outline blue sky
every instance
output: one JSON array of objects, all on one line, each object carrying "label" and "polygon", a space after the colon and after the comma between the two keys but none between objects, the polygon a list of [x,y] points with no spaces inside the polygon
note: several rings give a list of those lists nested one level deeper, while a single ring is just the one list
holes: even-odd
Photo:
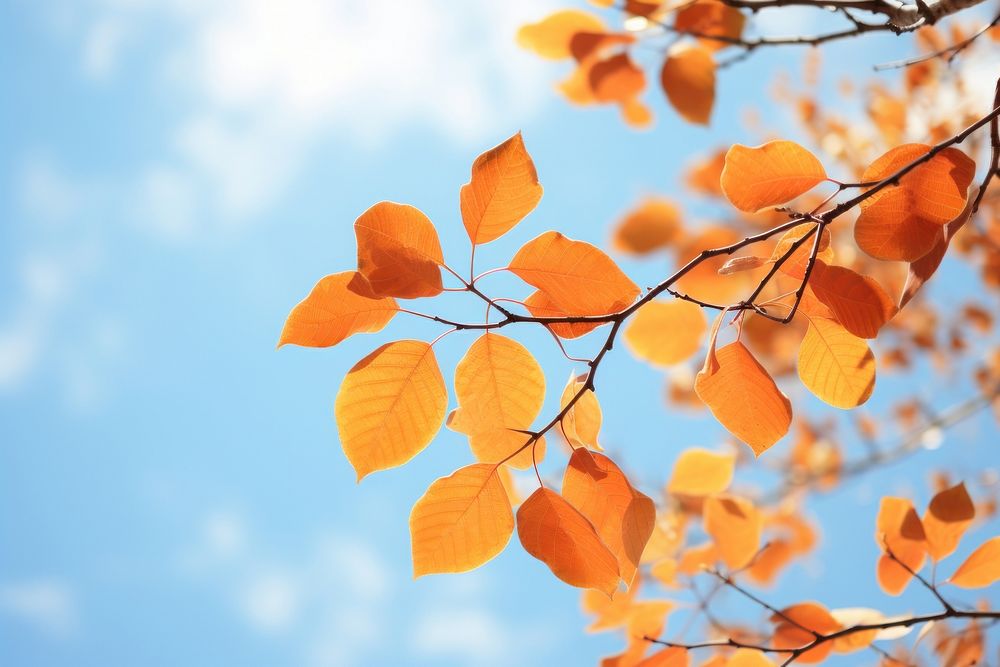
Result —
[{"label": "blue sky", "polygon": [[[354,265],[353,220],[369,205],[384,198],[417,205],[438,225],[448,260],[463,267],[469,252],[458,214],[458,191],[476,154],[522,129],[546,190],[541,205],[517,230],[476,254],[480,267],[499,266],[523,243],[548,228],[603,245],[615,218],[646,193],[678,194],[681,168],[715,146],[760,138],[742,121],[755,106],[775,133],[794,125],[765,99],[775,71],[798,72],[799,52],[761,53],[723,73],[712,129],[683,125],[651,91],[657,127],[641,134],[624,128],[615,111],[570,109],[551,89],[564,70],[518,51],[512,39],[518,25],[544,16],[556,3],[519,0],[497,3],[410,2],[109,0],[32,2],[0,2],[4,103],[0,108],[0,549],[0,662],[6,665],[500,665],[593,664],[622,645],[615,635],[585,635],[577,595],[513,543],[499,558],[472,574],[411,580],[407,520],[411,505],[432,480],[471,460],[462,438],[446,431],[406,468],[371,475],[359,486],[337,443],[331,408],[338,383],[351,364],[386,339],[437,335],[427,323],[398,317],[382,335],[357,337],[332,350],[273,349],[285,315],[319,277]],[[945,446],[811,502],[808,510],[826,524],[823,547],[768,594],[780,604],[821,596],[833,606],[874,605],[890,613],[932,606],[918,590],[888,601],[874,591],[874,519],[879,495],[898,492],[925,501],[927,470],[945,465],[961,477],[995,464],[996,423],[986,414],[946,434]],[[663,376],[617,350],[603,367],[604,440],[648,493],[655,494],[681,447],[720,444],[725,435],[710,419],[663,410]],[[909,51],[890,37],[826,49],[829,82]],[[890,404],[894,390],[915,386],[937,406],[971,394],[964,379],[937,380],[923,367],[913,379],[880,378],[870,412]],[[572,368],[544,334],[521,335],[549,372],[549,415]],[[785,32],[817,28],[816,19],[761,16],[758,28]],[[448,378],[471,336],[454,335],[436,349]],[[663,259],[621,262],[641,285],[663,273]],[[953,266],[954,275],[934,287],[940,296],[958,295],[971,278]],[[702,202],[684,202],[691,220],[714,215]],[[764,459],[740,484],[765,485]],[[801,387],[788,385],[796,405],[816,409]],[[513,279],[488,278],[490,290],[518,289]],[[453,301],[453,312],[479,314],[479,304]],[[558,479],[558,453],[542,473]]]}]

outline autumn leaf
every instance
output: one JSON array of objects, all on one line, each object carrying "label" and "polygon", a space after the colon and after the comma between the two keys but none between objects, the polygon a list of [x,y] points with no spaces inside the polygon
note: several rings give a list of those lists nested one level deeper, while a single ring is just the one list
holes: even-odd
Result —
[{"label": "autumn leaf", "polygon": [[875,338],[882,326],[894,316],[896,309],[892,300],[875,280],[867,276],[863,276],[846,267],[826,265],[823,261],[816,261],[809,283],[809,287],[820,302],[829,307],[834,317],[843,327],[856,336],[863,338]]},{"label": "autumn leaf", "polygon": [[[816,227],[814,222],[799,224],[783,234],[773,251],[769,260],[772,264],[781,261],[787,253],[792,253],[780,264],[780,269],[783,273],[799,279],[804,278],[806,269],[813,251],[815,236],[792,249],[796,242]],[[816,249],[816,261],[813,268],[820,260],[828,264],[834,260],[834,253],[830,244],[831,238],[829,228],[824,226],[821,230],[819,245]]]},{"label": "autumn leaf", "polygon": [[620,579],[617,559],[604,543],[589,520],[558,494],[544,487],[538,489],[522,504],[517,513],[517,528],[520,541],[527,552],[547,565],[558,578],[571,585],[582,588],[591,588],[601,591],[610,596],[617,587]]},{"label": "autumn leaf", "polygon": [[358,250],[358,271],[368,282],[374,295],[404,298],[431,297],[443,291],[439,266],[444,264],[440,242],[431,221],[419,210],[411,206],[389,202],[381,202],[372,206],[357,219],[355,226]]},{"label": "autumn leaf", "polygon": [[508,232],[536,207],[542,196],[542,191],[533,162],[526,150],[520,132],[499,145],[480,155],[473,163],[471,181],[462,187],[460,193],[461,213],[466,230],[473,244],[488,243]]},{"label": "autumn leaf", "polygon": [[504,549],[514,529],[513,513],[496,465],[476,464],[459,469],[449,476],[436,480],[414,506],[410,519],[414,577],[432,573],[463,572],[476,568],[494,557]]},{"label": "autumn leaf", "polygon": [[905,588],[912,577],[912,572],[918,571],[924,563],[927,545],[923,525],[911,502],[905,498],[883,497],[881,502],[876,524],[875,541],[885,553],[880,557],[876,570],[878,582],[883,591],[891,595],[899,595]]},{"label": "autumn leaf", "polygon": [[[486,332],[476,340],[456,367],[455,378],[455,392],[459,405],[457,415],[450,420],[449,427],[469,436],[470,446],[477,459],[487,463],[499,462],[512,454],[527,442],[528,436],[520,431],[527,430],[540,412],[545,398],[545,378],[542,369],[528,350],[518,342],[498,334]],[[508,462],[515,467],[526,468],[532,466],[533,453],[531,448],[526,448]],[[538,448],[536,443],[534,455],[540,459]]]},{"label": "autumn leaf", "polygon": [[624,340],[631,352],[638,358],[658,366],[670,366],[687,360],[699,350],[704,340],[707,328],[707,322],[702,310],[697,304],[683,300],[663,301],[653,300],[640,307],[627,324],[623,333]]},{"label": "autumn leaf", "polygon": [[975,507],[965,488],[964,482],[938,492],[932,499],[924,516],[922,522],[927,541],[927,551],[931,558],[936,562],[950,555],[957,547],[961,538],[975,517]]},{"label": "autumn leaf", "polygon": [[741,648],[736,650],[725,664],[725,667],[775,667],[775,663],[770,660],[761,652],[753,649]]},{"label": "autumn leaf", "polygon": [[626,53],[620,53],[594,63],[589,70],[588,75],[589,84],[595,100],[602,103],[612,102],[619,103],[625,103],[642,93],[646,85],[645,75],[642,69],[635,65]]},{"label": "autumn leaf", "polygon": [[[682,6],[676,13],[674,19],[674,28],[678,33],[693,32],[699,34],[699,42],[705,49],[713,51],[725,48],[740,38],[745,24],[745,15],[737,9],[717,0],[699,0]],[[711,39],[716,36],[723,39]]]},{"label": "autumn leaf", "polygon": [[813,154],[795,142],[780,140],[753,147],[734,144],[726,155],[725,164],[721,177],[721,187],[729,201],[739,210],[752,213],[787,202],[810,190],[827,178],[823,166]]},{"label": "autumn leaf", "polygon": [[706,533],[710,535],[727,567],[732,570],[738,570],[750,563],[760,547],[763,523],[760,513],[749,500],[733,496],[719,495],[706,497],[704,507],[704,524]]},{"label": "autumn leaf", "polygon": [[[855,241],[864,252],[878,259],[914,262],[930,252],[943,234],[942,227],[957,217],[966,205],[968,188],[975,174],[975,163],[958,149],[949,147],[904,175],[897,184],[883,188],[860,203],[860,213],[855,226]],[[862,175],[862,182],[882,181],[930,151],[932,147],[922,144],[905,144],[892,149],[873,162]]]},{"label": "autumn leaf", "polygon": [[982,588],[1000,580],[1000,537],[995,537],[988,540],[978,547],[957,569],[948,582],[962,588]]},{"label": "autumn leaf", "polygon": [[972,213],[972,207],[975,195],[970,193],[969,200],[962,212],[945,226],[944,234],[939,237],[929,252],[917,260],[910,263],[907,278],[898,305],[901,310],[917,293],[926,281],[935,273],[943,259],[951,241],[960,229],[970,220]]},{"label": "autumn leaf", "polygon": [[318,282],[308,296],[293,309],[286,320],[278,345],[292,344],[310,347],[327,347],[335,345],[356,333],[368,333],[380,331],[400,309],[392,297],[376,297],[366,280],[353,270],[326,276]]},{"label": "autumn leaf", "polygon": [[575,34],[585,32],[602,32],[605,28],[604,23],[597,17],[581,10],[561,10],[536,23],[523,26],[518,30],[517,41],[520,46],[531,51],[544,58],[556,60],[570,57],[570,43]]},{"label": "autumn leaf", "polygon": [[555,308],[570,315],[594,315],[614,313],[630,305],[641,291],[617,266],[606,254],[590,244],[569,239],[557,232],[550,231],[543,234],[524,245],[510,262],[509,269],[527,283],[544,292]]},{"label": "autumn leaf", "polygon": [[717,322],[706,361],[695,381],[695,389],[699,397],[709,408],[717,420],[728,430],[751,447],[757,457],[787,433],[791,422],[791,405],[788,399],[777,387],[772,378],[739,340],[716,351],[714,347],[718,326]]},{"label": "autumn leaf", "polygon": [[[557,307],[547,293],[540,290],[536,290],[524,300],[525,306],[533,317],[555,318],[568,317],[569,313]],[[573,323],[555,323],[545,325],[559,337],[571,339],[583,336],[602,325],[602,322],[577,322]]]},{"label": "autumn leaf", "polygon": [[667,647],[647,657],[635,664],[635,667],[688,667],[689,663],[688,652],[684,649],[680,647]]},{"label": "autumn leaf", "polygon": [[[827,635],[841,629],[841,625],[822,604],[811,602],[805,602],[787,607],[771,617],[775,624],[774,645],[779,648],[800,648],[812,644],[817,635]],[[798,656],[796,661],[808,664],[821,662],[827,657],[833,648],[832,642],[824,642]]]},{"label": "autumn leaf", "polygon": [[643,550],[652,533],[657,509],[652,500],[634,488],[619,467],[605,455],[579,448],[573,452],[563,478],[562,496],[591,522],[605,544],[616,556],[621,578],[627,586],[631,586],[636,573]]},{"label": "autumn leaf", "polygon": [[716,65],[710,52],[705,47],[685,45],[671,50],[661,69],[661,84],[671,105],[687,121],[697,124],[708,125],[715,101]]},{"label": "autumn leaf", "polygon": [[404,464],[428,445],[440,428],[447,406],[447,391],[432,349],[426,342],[405,340],[385,344],[357,363],[348,373],[340,387],[335,401],[335,413],[341,444],[348,459],[356,470],[359,481],[369,473]]},{"label": "autumn leaf", "polygon": [[703,496],[724,492],[728,487],[734,474],[735,458],[729,454],[720,454],[701,448],[688,448],[682,452],[675,463],[667,489],[670,493],[697,496]]},{"label": "autumn leaf", "polygon": [[798,374],[804,385],[821,400],[841,409],[851,409],[866,402],[874,389],[876,369],[874,356],[864,340],[855,336],[835,322],[820,318],[809,318],[809,324],[799,350],[798,361]]},{"label": "autumn leaf", "polygon": [[661,198],[647,198],[627,214],[615,228],[612,242],[616,250],[630,254],[643,255],[668,246],[678,238],[682,232],[680,218],[680,211],[676,205],[669,200]]},{"label": "autumn leaf", "polygon": [[[587,447],[597,450],[602,449],[599,443],[599,435],[603,419],[603,414],[598,399],[592,389],[584,389],[587,375],[583,374],[579,376],[571,376],[560,398],[560,411],[567,410],[560,421],[560,431],[572,447]],[[571,400],[582,391],[582,393],[573,405],[567,409]]]}]

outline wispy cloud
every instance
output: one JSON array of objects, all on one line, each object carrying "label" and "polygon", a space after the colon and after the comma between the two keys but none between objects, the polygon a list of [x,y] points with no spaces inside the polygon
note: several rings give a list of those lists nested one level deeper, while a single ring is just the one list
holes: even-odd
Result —
[{"label": "wispy cloud", "polygon": [[0,584],[0,616],[8,616],[27,624],[53,638],[68,638],[79,630],[79,617],[75,593],[66,583],[53,579],[39,579]]}]

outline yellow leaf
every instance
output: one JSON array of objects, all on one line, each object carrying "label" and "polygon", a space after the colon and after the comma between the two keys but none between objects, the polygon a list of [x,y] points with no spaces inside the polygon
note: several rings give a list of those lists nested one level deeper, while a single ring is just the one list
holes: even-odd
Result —
[{"label": "yellow leaf", "polygon": [[[457,416],[450,421],[449,428],[469,435],[470,447],[478,460],[489,464],[501,461],[525,444],[529,436],[516,430],[528,430],[540,412],[545,396],[545,378],[542,369],[528,350],[518,342],[498,334],[487,332],[480,336],[471,346],[456,368],[455,379],[455,391],[459,406]],[[515,467],[528,469],[532,464],[532,452],[530,446],[508,462]],[[538,448],[541,443],[535,445],[535,455],[540,459]]]},{"label": "yellow leaf", "polygon": [[756,212],[769,207],[783,204],[808,191],[826,179],[826,173],[821,163],[812,153],[794,142],[781,140],[754,147],[733,145],[726,155],[726,161],[721,177],[721,187],[729,201],[741,211]]},{"label": "yellow leaf", "polygon": [[708,125],[714,104],[715,94],[715,74],[716,66],[710,51],[700,46],[685,46],[671,51],[665,60],[661,72],[661,84],[671,105],[686,120],[692,123]]},{"label": "yellow leaf", "polygon": [[335,413],[341,444],[348,459],[356,470],[359,481],[369,473],[404,464],[429,444],[441,426],[447,406],[447,391],[432,349],[426,342],[405,340],[385,344],[361,360],[350,370],[340,387],[335,404]]},{"label": "yellow leaf", "polygon": [[548,231],[524,245],[510,262],[509,269],[527,283],[544,292],[554,307],[570,315],[594,315],[614,313],[630,305],[640,293],[639,289],[606,254],[590,244],[569,239],[557,232]]},{"label": "yellow leaf", "polygon": [[750,563],[760,546],[763,523],[760,513],[749,500],[732,496],[720,495],[706,498],[704,506],[704,523],[706,533],[711,536],[723,560],[731,570],[739,569]]},{"label": "yellow leaf", "polygon": [[846,409],[854,408],[868,400],[874,388],[876,370],[874,356],[864,340],[853,335],[833,321],[820,318],[809,318],[809,323],[798,353],[798,374],[804,385],[817,397],[835,407]]},{"label": "yellow leaf", "polygon": [[580,448],[573,452],[563,478],[562,496],[592,523],[598,534],[617,559],[621,578],[627,586],[631,586],[636,573],[643,550],[652,533],[655,521],[656,509],[652,500],[634,488],[619,467],[607,456]]},{"label": "yellow leaf", "polygon": [[[569,444],[574,447],[587,447],[597,450],[602,449],[599,443],[599,434],[603,419],[602,411],[595,393],[591,389],[586,389],[577,401],[567,411],[560,423],[561,432]],[[574,396],[582,390],[587,376],[583,374],[576,377],[571,377],[561,396],[560,403],[560,410],[564,410]]]},{"label": "yellow leaf", "polygon": [[544,58],[556,60],[570,57],[570,45],[573,35],[582,32],[602,32],[605,28],[603,21],[589,13],[577,10],[564,10],[555,13],[536,23],[522,26],[517,32],[517,42],[521,47],[532,51]]},{"label": "yellow leaf", "polygon": [[658,366],[670,366],[687,360],[701,348],[707,328],[706,318],[698,305],[688,301],[676,300],[667,302],[654,300],[643,305],[631,318],[624,330],[623,337],[627,346],[636,357]]},{"label": "yellow leaf", "polygon": [[932,499],[922,521],[927,540],[928,553],[935,562],[939,561],[952,553],[975,516],[975,507],[965,488],[963,482],[936,494]]},{"label": "yellow leaf", "polygon": [[279,340],[279,346],[290,344],[312,347],[327,347],[337,344],[355,333],[368,333],[380,331],[398,311],[398,304],[390,297],[376,297],[365,279],[355,272],[350,271],[326,276],[319,281],[307,297],[292,310],[286,321]]},{"label": "yellow leaf", "polygon": [[617,559],[600,538],[593,526],[584,516],[557,493],[545,488],[539,488],[522,504],[517,513],[517,528],[520,541],[527,552],[547,565],[556,576],[568,584],[582,588],[590,588],[601,591],[610,597],[620,581]]},{"label": "yellow leaf", "polygon": [[682,452],[676,462],[667,489],[670,493],[697,496],[703,496],[724,492],[731,483],[734,471],[735,459],[732,454],[718,454],[702,448],[689,448]]},{"label": "yellow leaf", "polygon": [[460,189],[460,199],[462,218],[471,241],[475,244],[487,243],[500,237],[511,229],[536,207],[542,195],[542,191],[533,162],[526,150],[520,132],[501,144],[480,155],[473,163],[471,181]]},{"label": "yellow leaf", "polygon": [[774,667],[774,663],[767,658],[759,651],[745,648],[741,648],[736,650],[725,664],[725,667]]},{"label": "yellow leaf", "polygon": [[995,537],[988,540],[975,550],[959,567],[948,581],[952,584],[964,588],[982,588],[1000,580],[1000,537]]},{"label": "yellow leaf", "polygon": [[455,471],[452,475],[436,480],[414,506],[410,518],[413,565],[415,578],[431,573],[462,572],[476,568],[494,557],[504,549],[514,529],[514,519],[509,500],[498,474],[498,465],[474,464]]},{"label": "yellow leaf", "polygon": [[368,209],[354,222],[358,249],[358,271],[365,277],[375,295],[411,298],[435,296],[442,291],[440,267],[443,263],[443,255],[437,234],[430,220],[419,210],[411,206],[388,202],[379,202]]}]

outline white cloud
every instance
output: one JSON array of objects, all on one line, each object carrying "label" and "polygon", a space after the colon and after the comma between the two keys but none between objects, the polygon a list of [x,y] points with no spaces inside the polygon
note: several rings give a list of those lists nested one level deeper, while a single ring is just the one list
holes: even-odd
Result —
[{"label": "white cloud", "polygon": [[555,6],[554,0],[512,0],[496,3],[460,3],[447,0],[375,1],[359,3],[349,0],[221,0],[198,2],[183,0],[93,0],[98,10],[83,29],[84,60],[91,75],[108,76],[125,50],[150,43],[134,36],[155,34],[167,43],[158,54],[158,71],[152,72],[156,87],[186,106],[163,153],[144,169],[135,190],[153,228],[173,235],[193,228],[194,192],[210,207],[201,216],[238,222],[261,213],[281,197],[324,140],[383,145],[402,133],[429,130],[480,149],[483,142],[512,133],[544,100],[552,82],[546,65],[517,47],[513,38],[520,24],[536,19]]},{"label": "white cloud", "polygon": [[432,658],[458,660],[465,665],[486,665],[506,663],[509,656],[508,648],[516,644],[517,639],[497,617],[486,609],[473,607],[465,608],[450,608],[431,611],[421,615],[413,631],[411,643],[416,653]]},{"label": "white cloud", "polygon": [[66,584],[57,580],[42,579],[38,580],[15,582],[0,585],[0,614],[12,616],[53,637],[66,638],[78,631],[79,619],[75,594]]}]

